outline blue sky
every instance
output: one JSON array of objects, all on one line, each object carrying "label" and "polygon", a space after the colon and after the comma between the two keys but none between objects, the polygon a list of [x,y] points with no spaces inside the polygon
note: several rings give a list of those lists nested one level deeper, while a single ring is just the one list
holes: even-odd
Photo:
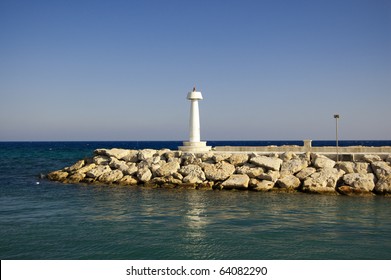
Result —
[{"label": "blue sky", "polygon": [[195,84],[205,98],[200,104],[201,122],[201,137],[205,140],[326,140],[335,138],[334,113],[340,113],[339,129],[340,139],[391,139],[391,0],[303,0],[173,1],[169,0],[161,1],[38,1],[0,0],[0,141],[16,140],[184,140],[188,138],[189,101],[185,97]]}]

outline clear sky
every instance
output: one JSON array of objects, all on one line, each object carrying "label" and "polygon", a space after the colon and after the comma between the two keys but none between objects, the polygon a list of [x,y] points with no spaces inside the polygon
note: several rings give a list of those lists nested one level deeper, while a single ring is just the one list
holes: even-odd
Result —
[{"label": "clear sky", "polygon": [[200,102],[201,124],[201,139],[206,140],[328,140],[335,138],[335,113],[340,113],[339,128],[340,139],[364,140],[368,139],[391,140],[391,0],[259,0],[215,1],[211,0],[117,1],[0,0],[0,141],[21,140],[188,140],[188,123],[190,103],[185,97],[195,84],[205,98]]}]

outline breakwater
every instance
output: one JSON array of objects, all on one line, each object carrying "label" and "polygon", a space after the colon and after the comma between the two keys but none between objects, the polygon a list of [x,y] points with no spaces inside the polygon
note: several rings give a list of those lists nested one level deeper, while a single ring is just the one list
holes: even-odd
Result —
[{"label": "breakwater", "polygon": [[282,153],[258,154],[254,152],[224,152],[212,151],[205,153],[188,153],[166,149],[156,150],[152,149],[132,150],[112,148],[114,149],[95,149],[93,156],[78,161],[71,166],[47,174],[48,179],[65,183],[106,184],[113,184],[127,186],[141,185],[147,187],[232,190],[273,191],[298,191],[311,193],[358,194],[373,194],[384,195],[391,194],[391,155],[361,155],[358,161],[336,161],[324,155],[315,153],[302,153],[286,152]]}]

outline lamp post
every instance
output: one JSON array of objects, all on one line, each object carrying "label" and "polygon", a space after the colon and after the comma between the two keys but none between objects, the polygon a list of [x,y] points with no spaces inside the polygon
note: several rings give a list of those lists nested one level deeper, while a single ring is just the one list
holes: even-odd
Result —
[{"label": "lamp post", "polygon": [[338,145],[338,120],[340,117],[340,115],[338,114],[334,114],[334,117],[336,121],[336,149],[337,163],[339,160]]}]

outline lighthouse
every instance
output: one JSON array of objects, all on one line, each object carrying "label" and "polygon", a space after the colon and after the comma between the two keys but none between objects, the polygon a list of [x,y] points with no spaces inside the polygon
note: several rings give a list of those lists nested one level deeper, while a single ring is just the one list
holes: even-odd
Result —
[{"label": "lighthouse", "polygon": [[200,121],[199,108],[198,101],[203,99],[201,92],[198,91],[197,92],[195,86],[192,91],[188,93],[187,98],[191,103],[190,111],[189,128],[189,141],[183,142],[183,146],[178,146],[179,150],[183,151],[192,152],[206,152],[212,149],[210,146],[206,146],[206,141],[201,141],[200,134]]}]

